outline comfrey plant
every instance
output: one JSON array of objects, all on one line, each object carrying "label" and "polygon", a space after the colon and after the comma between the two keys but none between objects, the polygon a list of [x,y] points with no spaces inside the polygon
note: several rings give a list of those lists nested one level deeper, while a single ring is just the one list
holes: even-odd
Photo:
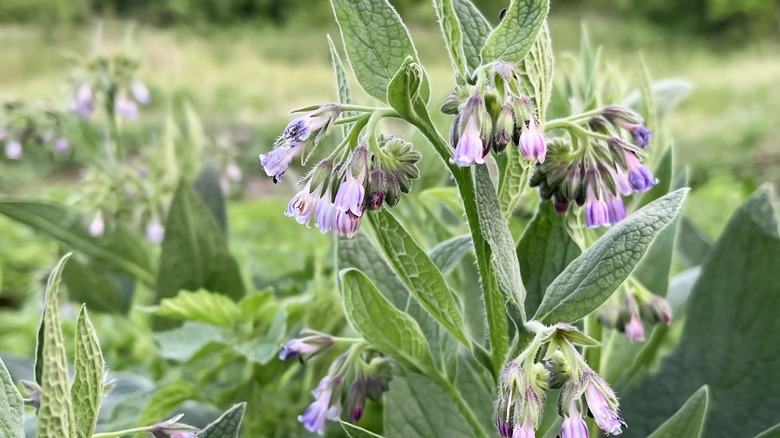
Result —
[{"label": "comfrey plant", "polygon": [[[469,0],[435,0],[434,5],[455,73],[456,86],[441,106],[441,113],[453,115],[448,138],[441,134],[428,111],[432,86],[400,17],[385,0],[331,0],[348,59],[357,82],[368,95],[387,105],[365,106],[355,104],[337,48],[330,46],[340,101],[302,108],[270,151],[259,156],[264,172],[277,183],[298,155],[304,166],[322,139],[342,127],[343,140],[304,177],[285,214],[339,236],[340,281],[345,314],[361,339],[342,339],[319,333],[286,343],[279,357],[289,359],[349,345],[313,392],[315,402],[298,418],[309,431],[326,434],[326,421],[359,420],[363,410],[346,395],[361,381],[358,375],[376,358],[392,363],[374,400],[384,392],[382,432],[388,436],[478,436],[530,437],[548,434],[572,437],[621,434],[631,421],[621,418],[616,393],[604,377],[598,347],[612,327],[621,329],[631,341],[643,338],[643,322],[670,324],[672,311],[662,296],[651,292],[630,274],[658,235],[677,217],[687,189],[673,191],[644,164],[656,139],[640,115],[601,87],[597,58],[586,44],[579,72],[567,76],[562,98],[551,104],[553,58],[546,17],[549,6],[547,0],[513,1],[501,15],[500,24],[494,29]],[[416,165],[421,157],[411,144],[382,132],[382,119],[403,119],[430,143],[454,179],[471,233],[426,253],[390,212],[420,173]],[[528,186],[539,188],[539,211],[516,246],[508,225]],[[458,281],[444,275],[473,247],[480,290],[457,290]],[[652,129],[660,128],[646,77],[641,96]],[[544,416],[550,390],[558,390],[558,422]],[[366,220],[385,257],[381,257],[359,227]],[[597,323],[596,310],[608,301],[625,305],[606,304],[601,312],[618,316],[604,320],[607,332]],[[359,427],[341,422],[350,436],[365,436]],[[409,402],[423,411],[407,416]],[[442,253],[457,259],[443,266]],[[447,418],[432,429],[433,418]],[[605,234],[593,229],[611,227]],[[631,215],[637,204],[645,207]]]}]

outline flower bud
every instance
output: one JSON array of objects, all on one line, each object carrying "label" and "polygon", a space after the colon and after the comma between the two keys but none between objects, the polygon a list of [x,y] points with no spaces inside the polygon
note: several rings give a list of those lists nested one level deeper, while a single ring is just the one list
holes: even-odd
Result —
[{"label": "flower bud", "polygon": [[116,98],[114,105],[114,111],[117,115],[127,119],[136,119],[138,116],[138,108],[137,103],[133,101],[128,99],[123,96],[120,96]]},{"label": "flower bud", "polygon": [[68,152],[69,150],[69,145],[67,139],[63,137],[60,137],[55,140],[54,147],[55,151],[59,154],[64,154]]},{"label": "flower bud", "polygon": [[386,195],[387,187],[385,181],[385,172],[378,166],[373,169],[369,175],[368,186],[368,208],[371,210],[378,210],[382,205]]},{"label": "flower bud", "polygon": [[493,148],[496,153],[502,153],[506,147],[513,139],[515,128],[514,106],[505,103],[495,123],[494,129]]},{"label": "flower bud", "polygon": [[635,112],[627,108],[619,106],[611,105],[612,106],[607,106],[602,109],[602,115],[610,122],[615,123],[621,121],[633,124],[640,124],[643,120],[641,116]]},{"label": "flower bud", "polygon": [[311,335],[303,338],[292,339],[282,346],[279,356],[280,360],[287,360],[299,357],[305,354],[315,355],[331,347],[334,342],[332,336],[323,333],[315,332]]},{"label": "flower bud", "polygon": [[640,310],[642,318],[651,324],[657,324],[670,325],[672,320],[672,310],[667,300],[660,296],[653,294],[647,302],[642,306]]},{"label": "flower bud", "polygon": [[26,393],[28,398],[24,400],[24,403],[35,408],[36,412],[40,409],[42,390],[40,386],[35,382],[24,380],[18,381],[21,383]]},{"label": "flower bud", "polygon": [[393,173],[387,172],[385,175],[385,185],[386,189],[385,194],[385,202],[389,207],[393,207],[397,205],[400,199],[401,193],[401,189],[399,184],[398,179]]},{"label": "flower bud", "polygon": [[105,223],[102,216],[102,212],[98,211],[98,212],[94,217],[90,223],[88,229],[90,235],[94,237],[98,237],[102,236],[105,230]]}]

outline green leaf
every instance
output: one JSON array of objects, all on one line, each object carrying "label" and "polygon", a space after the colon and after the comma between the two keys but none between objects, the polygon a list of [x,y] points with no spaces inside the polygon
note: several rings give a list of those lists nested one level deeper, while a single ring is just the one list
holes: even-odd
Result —
[{"label": "green leaf", "polygon": [[655,130],[660,129],[656,108],[655,97],[652,88],[652,79],[648,68],[641,53],[639,56],[639,66],[641,73],[640,91],[642,96],[642,114],[648,119],[644,122],[650,129]]},{"label": "green leaf", "polygon": [[49,277],[45,295],[43,322],[42,366],[40,378],[41,394],[40,408],[38,413],[37,438],[74,438],[76,434],[73,408],[71,401],[67,360],[63,334],[60,326],[59,313],[59,287],[65,264],[72,254],[68,253],[61,258]]},{"label": "green leaf", "polygon": [[187,321],[181,326],[171,330],[159,332],[153,334],[154,339],[159,345],[159,356],[164,359],[170,359],[181,362],[187,361],[202,348],[212,342],[224,343],[225,340],[219,329],[211,325]]},{"label": "green leaf", "polygon": [[686,217],[681,218],[679,235],[677,244],[677,248],[680,254],[681,258],[685,260],[690,266],[700,265],[704,261],[712,246],[712,242]]},{"label": "green leaf", "polygon": [[171,318],[201,322],[217,326],[228,327],[234,326],[240,318],[241,310],[237,304],[226,296],[209,292],[205,290],[200,290],[196,292],[182,291],[173,298],[167,298],[162,300],[154,314]]},{"label": "green leaf", "polygon": [[755,436],[755,438],[780,438],[780,424],[778,424],[774,426]]},{"label": "green leaf", "polygon": [[677,438],[681,437],[692,438],[699,438],[702,432],[709,402],[709,394],[708,387],[705,385],[695,392],[676,413],[651,434],[648,438]]},{"label": "green leaf", "polygon": [[13,382],[11,376],[1,358],[0,360],[0,434],[6,438],[25,438],[23,423],[24,415],[24,406],[22,397]]},{"label": "green leaf", "polygon": [[381,436],[373,433],[350,423],[340,421],[341,426],[350,438],[382,438]]},{"label": "green leaf", "polygon": [[62,278],[67,288],[69,297],[71,301],[84,303],[93,311],[109,313],[125,314],[129,312],[132,302],[132,294],[127,294],[122,288],[118,279],[99,267],[81,263],[78,259],[72,258],[65,267]]},{"label": "green leaf", "polygon": [[342,290],[346,317],[355,329],[369,342],[381,351],[406,366],[432,376],[437,375],[430,349],[416,321],[396,308],[383,296],[363,273],[354,269],[349,269],[341,272]]},{"label": "green leaf", "polygon": [[409,291],[434,318],[454,336],[464,344],[469,346],[469,342],[464,332],[463,320],[453,294],[449,289],[441,273],[427,255],[417,244],[386,208],[375,211],[369,212],[368,217],[382,249],[385,253],[388,260]]},{"label": "green leaf", "polygon": [[[657,81],[652,84],[652,92],[655,102],[657,117],[660,121],[683,101],[692,89],[692,85],[688,81],[681,79],[671,78]],[[640,110],[640,105],[643,105],[642,100],[642,93],[638,90],[633,90],[623,101],[623,105],[636,110]]]},{"label": "green leaf", "polygon": [[536,214],[524,232],[517,246],[517,254],[526,290],[525,308],[528,313],[532,313],[536,311],[548,287],[554,280],[571,262],[581,254],[580,248],[572,239],[567,231],[564,217],[560,216],[556,213],[552,202],[541,202]]},{"label": "green leaf", "polygon": [[527,186],[533,167],[529,162],[522,158],[519,149],[511,142],[505,151],[504,159],[505,164],[499,177],[499,185],[498,196],[500,207],[504,217],[507,221],[511,216],[519,202]]},{"label": "green leaf", "polygon": [[[357,80],[366,93],[379,100],[385,101],[389,83],[409,55],[416,61],[417,54],[407,30],[398,14],[386,0],[330,0],[340,29],[348,59]],[[426,82],[422,95],[427,101],[429,90]]]},{"label": "green leaf", "polygon": [[239,434],[241,425],[246,407],[246,401],[235,405],[225,412],[216,420],[203,429],[197,434],[198,438],[237,438]]},{"label": "green leaf", "polygon": [[523,93],[530,97],[537,111],[537,115],[542,126],[546,118],[547,107],[552,93],[554,62],[551,39],[547,20],[545,20],[529,52],[518,65],[522,79],[520,83]]},{"label": "green leaf", "polygon": [[549,7],[549,0],[512,0],[502,21],[491,33],[481,51],[482,59],[485,63],[502,60],[515,64],[519,62],[526,56],[538,34],[547,15]]},{"label": "green leaf", "polygon": [[430,119],[426,108],[427,94],[424,94],[428,88],[427,75],[421,64],[415,62],[413,58],[409,55],[391,80],[387,88],[387,102],[405,119],[411,122],[420,121],[430,123]]},{"label": "green leaf", "polygon": [[520,267],[512,236],[500,208],[498,199],[487,169],[486,165],[479,165],[474,168],[475,176],[475,189],[480,229],[491,250],[490,261],[493,272],[495,276],[496,286],[508,303],[508,311],[515,319],[516,324],[521,325],[525,323],[525,313],[524,308],[525,290],[520,273]]},{"label": "green leaf", "polygon": [[182,177],[188,181],[192,181],[200,171],[200,161],[205,142],[204,140],[205,136],[203,127],[199,116],[188,102],[184,101],[183,106],[185,114],[187,126],[186,134],[187,142],[180,145],[184,150],[177,154],[177,158],[174,162],[181,170]]},{"label": "green leaf", "polygon": [[445,43],[447,48],[457,77],[466,78],[469,74],[467,61],[463,46],[463,35],[459,21],[453,4],[453,0],[434,0],[434,6]]},{"label": "green leaf", "polygon": [[620,391],[624,416],[631,425],[632,436],[645,436],[665,420],[684,400],[685,395],[706,384],[712,395],[704,437],[737,436],[752,436],[780,422],[780,381],[773,377],[780,368],[780,345],[773,334],[780,332],[780,321],[775,314],[780,307],[780,284],[777,280],[777,262],[780,258],[780,236],[769,190],[760,190],[744,203],[734,214],[702,266],[701,272],[688,300],[685,324],[678,347],[661,362],[659,371],[636,384]]},{"label": "green leaf", "polygon": [[119,272],[123,272],[148,284],[154,283],[154,275],[146,245],[132,232],[118,224],[113,224],[101,238],[91,236],[85,226],[86,222],[80,215],[59,205],[47,203],[19,201],[0,201],[0,213],[16,221],[26,225],[55,239],[69,248],[87,255]]},{"label": "green leaf", "polygon": [[282,307],[276,314],[265,335],[259,339],[247,341],[234,346],[234,350],[244,356],[250,361],[263,365],[271,361],[279,351],[279,347],[285,337],[287,325],[287,311]]},{"label": "green leaf", "polygon": [[[354,102],[346,71],[338,52],[329,34],[327,35],[327,39],[333,68],[336,80],[336,87],[339,102],[345,104],[353,104]],[[341,128],[343,137],[346,138],[353,124],[343,124]],[[355,114],[352,112],[344,112],[343,117],[350,117]]]},{"label": "green leaf", "polygon": [[450,239],[439,244],[430,253],[430,258],[443,275],[452,271],[466,254],[473,248],[471,236],[467,234]]},{"label": "green leaf", "polygon": [[203,289],[224,295],[235,301],[241,298],[245,292],[240,270],[236,261],[229,251],[225,237],[213,216],[194,190],[186,181],[181,181],[172,201],[165,227],[166,231],[162,245],[156,291],[158,301],[175,296],[182,290],[196,290]]},{"label": "green leaf", "polygon": [[436,437],[459,438],[471,438],[475,436],[473,431],[448,395],[431,379],[425,376],[408,373],[404,376],[397,376],[390,382],[390,390],[384,396],[384,433],[389,438],[423,438]]},{"label": "green leaf", "polygon": [[176,380],[155,391],[144,408],[139,418],[136,422],[138,426],[144,426],[157,423],[164,417],[166,417],[173,413],[180,405],[186,401],[196,399],[199,395],[199,389],[191,383],[181,380]]},{"label": "green leaf", "polygon": [[79,438],[87,438],[91,437],[96,425],[99,409],[103,396],[104,374],[104,361],[97,335],[89,319],[86,306],[82,306],[77,321],[75,335],[76,339],[75,354],[75,376],[72,388],[72,400],[76,423],[76,433]]},{"label": "green leaf", "polygon": [[218,170],[213,163],[208,163],[200,173],[194,183],[195,190],[214,217],[223,233],[227,234],[228,228],[227,211],[225,197],[220,182],[220,175]]},{"label": "green leaf", "polygon": [[628,276],[643,256],[659,232],[672,222],[679,212],[688,190],[681,189],[664,196],[626,218],[608,231],[592,246],[570,264],[550,285],[533,319],[549,325],[559,322],[575,322],[593,311],[609,298]]},{"label": "green leaf", "polygon": [[461,26],[464,56],[466,57],[468,66],[471,70],[475,70],[481,65],[481,54],[480,52],[492,30],[491,26],[476,6],[469,0],[452,0],[452,4],[458,20]]}]

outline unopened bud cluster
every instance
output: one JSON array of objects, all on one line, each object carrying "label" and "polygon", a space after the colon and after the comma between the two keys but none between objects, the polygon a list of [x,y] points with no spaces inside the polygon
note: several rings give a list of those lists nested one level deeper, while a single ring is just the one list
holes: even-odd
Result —
[{"label": "unopened bud cluster", "polygon": [[[392,207],[398,203],[402,195],[411,192],[412,180],[419,178],[419,171],[416,164],[422,156],[409,143],[391,136],[378,135],[372,138],[365,138],[358,144],[350,147],[349,143],[341,143],[348,148],[343,151],[339,149],[313,167],[301,183],[304,187],[289,203],[285,214],[308,226],[311,221],[324,233],[331,231],[351,238],[358,230],[365,210],[376,210],[385,205]],[[338,104],[326,104],[293,120],[287,127],[271,152],[260,155],[261,164],[267,174],[276,182],[280,180],[295,157],[315,148],[342,112]]]},{"label": "unopened bud cluster", "polygon": [[[317,387],[312,393],[315,400],[298,419],[308,431],[324,435],[327,420],[339,421],[344,407],[353,423],[361,420],[367,399],[378,403],[383,393],[389,390],[389,383],[393,378],[391,361],[362,340],[353,344],[331,364],[328,374],[321,379]],[[286,360],[298,357],[303,354],[315,355],[333,346],[334,339],[325,334],[313,332],[312,336],[292,340],[283,346],[280,355],[280,359]]]},{"label": "unopened bud cluster", "polygon": [[643,126],[641,116],[623,107],[608,106],[587,121],[587,129],[572,122],[562,125],[561,129],[567,130],[571,136],[557,138],[550,144],[547,159],[544,163],[537,165],[530,181],[531,187],[539,187],[541,199],[553,201],[557,214],[564,214],[571,203],[584,207],[586,227],[594,228],[616,224],[627,216],[625,205],[622,197],[646,191],[653,187],[657,182],[651,171],[640,162],[645,153],[641,150],[649,146],[649,139],[652,133]]},{"label": "unopened bud cluster", "polygon": [[[594,341],[578,331],[574,326],[559,324],[539,332],[529,347],[506,366],[500,378],[497,399],[494,409],[495,424],[501,436],[507,438],[534,438],[543,417],[547,389],[562,389],[558,398],[559,413],[563,418],[560,437],[568,438],[586,438],[590,436],[584,417],[589,414],[593,417],[598,427],[607,435],[619,435],[626,424],[618,415],[618,401],[612,388],[588,366],[574,345],[595,345]],[[542,355],[538,354],[546,346],[546,352]]]},{"label": "unopened bud cluster", "polygon": [[484,157],[492,150],[499,155],[511,144],[518,149],[527,160],[544,162],[547,150],[545,141],[534,106],[529,98],[521,93],[519,75],[515,67],[510,63],[501,61],[493,64],[489,75],[475,85],[460,86],[446,99],[441,108],[442,112],[456,115],[450,134],[450,141],[454,148],[454,157],[450,159],[451,163],[463,167],[484,163]]},{"label": "unopened bud cluster", "polygon": [[606,327],[612,328],[624,333],[630,342],[641,341],[645,338],[644,324],[651,326],[660,325],[669,326],[672,321],[672,310],[666,299],[660,296],[653,294],[645,289],[637,281],[631,281],[627,288],[624,298],[618,299],[618,303],[612,302],[604,305],[597,313],[597,320]]}]

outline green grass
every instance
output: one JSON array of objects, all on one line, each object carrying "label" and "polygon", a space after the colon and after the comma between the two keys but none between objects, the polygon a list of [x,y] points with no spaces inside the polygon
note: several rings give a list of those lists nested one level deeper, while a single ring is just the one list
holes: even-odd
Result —
[{"label": "green grass", "polygon": [[[776,43],[757,41],[748,46],[724,48],[687,36],[675,35],[643,23],[592,14],[584,16],[569,14],[552,15],[551,23],[559,74],[568,66],[561,54],[578,49],[581,19],[587,24],[593,43],[604,47],[604,59],[622,71],[637,73],[636,56],[642,51],[655,78],[684,77],[695,86],[690,96],[669,118],[669,127],[677,147],[677,166],[690,165],[693,184],[701,186],[716,184],[701,193],[724,192],[725,204],[704,215],[688,210],[710,235],[716,234],[737,201],[760,181],[780,181],[780,126],[775,115],[780,113],[780,59]],[[289,29],[237,27],[202,34],[183,28],[163,30],[145,27],[134,27],[133,48],[145,61],[142,75],[151,86],[155,102],[149,111],[163,112],[168,95],[192,101],[209,128],[248,128],[253,135],[248,157],[266,150],[288,119],[286,112],[291,108],[334,99],[334,83],[329,62],[325,33],[338,37],[338,29],[333,25],[325,29]],[[48,98],[65,102],[68,94],[65,53],[85,55],[91,52],[94,27],[42,29],[31,25],[17,26],[0,27],[0,43],[4,56],[0,77],[0,95],[34,99]],[[438,29],[421,25],[411,28],[417,47],[434,85],[434,103],[450,92],[453,81]],[[100,50],[110,52],[124,46],[126,26],[120,23],[105,23]],[[691,205],[705,204],[711,194],[699,203],[695,192]]]}]

